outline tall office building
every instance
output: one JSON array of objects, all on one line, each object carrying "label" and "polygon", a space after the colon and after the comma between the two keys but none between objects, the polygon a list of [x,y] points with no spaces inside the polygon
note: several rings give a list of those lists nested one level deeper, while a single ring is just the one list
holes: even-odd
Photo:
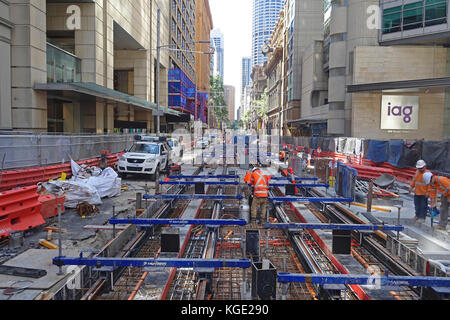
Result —
[{"label": "tall office building", "polygon": [[224,98],[227,104],[228,110],[228,118],[231,122],[235,120],[235,87],[230,85],[224,85]]},{"label": "tall office building", "polygon": [[223,80],[224,78],[224,36],[222,32],[218,29],[216,28],[211,31],[211,41],[213,42],[215,50],[214,57],[214,76],[220,76]]},{"label": "tall office building", "polygon": [[253,0],[252,25],[252,66],[257,65],[261,65],[268,59],[262,54],[261,49],[265,40],[269,40],[275,25],[278,19],[280,12],[283,8],[285,0]]},{"label": "tall office building", "polygon": [[241,95],[243,95],[245,87],[250,84],[251,78],[251,76],[250,78],[252,68],[251,65],[251,57],[244,57],[242,58],[241,67]]}]

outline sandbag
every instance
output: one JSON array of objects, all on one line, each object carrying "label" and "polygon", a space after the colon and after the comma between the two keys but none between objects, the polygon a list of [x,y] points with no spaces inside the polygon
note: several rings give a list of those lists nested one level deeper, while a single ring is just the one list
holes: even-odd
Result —
[{"label": "sandbag", "polygon": [[109,167],[103,170],[99,176],[93,176],[85,180],[86,184],[92,186],[96,189],[98,193],[101,198],[109,197],[113,197],[119,195],[121,190],[121,180],[118,175],[113,169]]},{"label": "sandbag", "polygon": [[98,205],[102,204],[101,198],[96,188],[95,187],[85,183],[85,181],[81,180],[76,181],[74,180],[68,180],[64,181],[54,181],[45,183],[44,186],[46,189],[51,190],[59,189],[63,193],[65,197],[64,206],[67,208],[76,208],[78,204],[82,202],[86,202],[93,205]]}]

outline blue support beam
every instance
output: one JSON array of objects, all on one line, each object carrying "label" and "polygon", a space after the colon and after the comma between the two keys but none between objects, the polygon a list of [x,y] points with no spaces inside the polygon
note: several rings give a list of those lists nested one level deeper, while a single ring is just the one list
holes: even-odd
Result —
[{"label": "blue support beam", "polygon": [[306,230],[316,229],[327,230],[347,230],[370,231],[403,231],[405,226],[396,225],[375,225],[353,224],[332,224],[310,223],[294,223],[290,224],[278,223],[268,223],[264,224],[264,228],[269,229],[273,229]]},{"label": "blue support beam", "polygon": [[195,225],[218,226],[228,226],[232,225],[239,226],[243,226],[247,225],[246,220],[240,219],[223,219],[219,220],[209,219],[148,219],[130,218],[128,219],[110,219],[109,222],[111,224],[129,224],[145,226],[158,225],[182,225],[180,226],[189,225]]},{"label": "blue support beam", "polygon": [[64,257],[55,257],[53,260],[53,264],[57,266],[72,265],[82,266],[101,267],[105,266],[112,267],[158,267],[195,268],[251,268],[251,261],[248,259],[232,259],[228,260],[222,259],[194,259],[172,258],[151,259],[147,258],[107,258],[101,257],[87,258],[79,257],[74,257],[76,258]]},{"label": "blue support beam", "polygon": [[302,274],[282,273],[278,273],[277,277],[277,281],[281,283],[290,283],[294,282],[301,283],[311,283],[323,285],[328,284],[355,285],[368,285],[384,287],[385,286],[407,286],[430,287],[450,287],[450,277],[437,277],[415,276],[384,276],[362,275],[334,274]]},{"label": "blue support beam", "polygon": [[206,185],[239,185],[239,182],[237,181],[160,181],[159,184],[162,185],[194,185],[198,183],[203,183]]},{"label": "blue support beam", "polygon": [[[328,184],[292,184],[296,186],[297,187],[310,188],[319,187],[323,187],[328,188],[331,186]],[[282,183],[278,184],[272,184],[271,182],[270,187],[284,187],[287,185]]]},{"label": "blue support beam", "polygon": [[244,199],[242,195],[204,195],[196,194],[184,195],[178,194],[180,195],[170,194],[158,194],[154,195],[150,194],[145,194],[144,196],[143,194],[143,199],[161,199],[165,200],[182,199],[193,200],[197,199],[208,200],[239,200]]},{"label": "blue support beam", "polygon": [[310,197],[289,197],[285,196],[287,197],[269,197],[268,200],[274,202],[350,202],[350,203],[354,201],[354,199],[352,198],[330,198]]},{"label": "blue support beam", "polygon": [[271,180],[278,181],[283,181],[285,180],[292,181],[293,178],[296,181],[316,181],[320,179],[316,177],[271,177]]},{"label": "blue support beam", "polygon": [[211,175],[207,175],[189,176],[176,175],[174,176],[169,176],[170,179],[239,179],[239,176],[237,175],[219,175],[215,176]]},{"label": "blue support beam", "polygon": [[[239,185],[239,181],[160,181],[159,184],[162,185],[194,185],[197,183],[203,183],[206,185]],[[295,184],[296,187],[302,187],[306,188],[321,187],[330,188],[329,184]],[[284,187],[287,185],[282,183],[276,184],[277,183],[273,184],[270,184],[270,187]]]}]

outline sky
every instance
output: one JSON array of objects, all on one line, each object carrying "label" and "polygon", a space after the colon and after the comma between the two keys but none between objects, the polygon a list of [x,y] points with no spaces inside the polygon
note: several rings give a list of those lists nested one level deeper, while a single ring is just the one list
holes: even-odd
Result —
[{"label": "sky", "polygon": [[219,28],[224,35],[224,84],[234,86],[236,90],[236,98],[235,111],[239,106],[240,99],[241,61],[242,57],[247,57],[251,56],[252,11],[252,0],[209,0],[213,21],[214,28]]}]

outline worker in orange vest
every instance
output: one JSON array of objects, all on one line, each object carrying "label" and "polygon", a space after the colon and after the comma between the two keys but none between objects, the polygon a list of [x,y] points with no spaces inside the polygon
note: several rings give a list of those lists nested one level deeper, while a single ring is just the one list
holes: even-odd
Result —
[{"label": "worker in orange vest", "polygon": [[269,184],[271,177],[263,174],[260,168],[256,167],[252,170],[251,179],[251,183],[253,186],[253,193],[254,197],[252,202],[251,211],[251,220],[258,220],[257,217],[258,209],[262,210],[261,211],[261,222],[266,220],[266,210],[269,193]]},{"label": "worker in orange vest", "polygon": [[431,200],[430,207],[434,211],[436,207],[437,194],[440,193],[441,195],[440,218],[439,224],[433,228],[441,230],[447,230],[448,219],[448,215],[450,199],[450,179],[446,177],[434,175],[430,172],[429,174],[427,173],[424,174],[424,179],[427,179],[426,176],[430,176],[429,180],[430,180],[428,187],[429,196]]},{"label": "worker in orange vest", "polygon": [[429,182],[424,181],[424,173],[429,172],[426,168],[426,164],[424,160],[419,160],[416,165],[417,170],[415,175],[410,185],[409,192],[410,194],[414,188],[415,217],[413,219],[418,222],[424,222],[426,218],[428,203],[427,195],[428,191],[428,186]]},{"label": "worker in orange vest", "polygon": [[251,184],[251,177],[252,173],[249,171],[247,171],[245,176],[244,177],[244,182],[248,184]]}]

